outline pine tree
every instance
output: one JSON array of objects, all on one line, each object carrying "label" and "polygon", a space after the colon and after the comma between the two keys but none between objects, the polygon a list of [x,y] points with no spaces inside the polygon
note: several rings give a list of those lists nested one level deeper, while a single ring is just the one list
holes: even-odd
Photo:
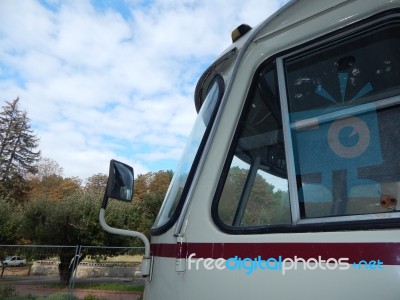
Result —
[{"label": "pine tree", "polygon": [[10,102],[7,101],[0,113],[0,182],[3,187],[6,182],[8,187],[6,190],[0,187],[0,195],[7,196],[11,184],[12,187],[13,178],[23,178],[29,173],[35,173],[35,164],[40,158],[40,151],[35,151],[39,144],[39,140],[30,127],[30,122],[26,112],[19,109],[19,98],[17,98]]}]

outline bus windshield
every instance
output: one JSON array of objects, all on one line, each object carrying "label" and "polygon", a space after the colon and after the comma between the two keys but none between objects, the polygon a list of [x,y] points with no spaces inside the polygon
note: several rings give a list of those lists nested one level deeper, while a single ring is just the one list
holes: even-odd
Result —
[{"label": "bus windshield", "polygon": [[189,175],[196,167],[195,159],[200,156],[202,148],[201,146],[202,142],[206,137],[206,130],[209,124],[217,104],[222,95],[222,89],[220,85],[220,81],[215,80],[211,87],[203,104],[199,112],[190,136],[179,163],[168,190],[163,204],[157,217],[153,228],[157,228],[166,224],[172,217],[177,208],[183,193],[186,183],[191,184],[188,181]]}]

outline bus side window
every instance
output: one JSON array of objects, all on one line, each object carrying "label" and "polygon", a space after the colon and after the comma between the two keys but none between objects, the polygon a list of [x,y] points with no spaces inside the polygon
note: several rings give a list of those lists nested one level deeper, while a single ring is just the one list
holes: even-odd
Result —
[{"label": "bus side window", "polygon": [[[373,226],[374,221],[398,217],[400,209],[400,90],[400,35],[400,21],[398,15],[381,18],[347,32],[337,34],[304,49],[298,49],[263,65],[253,82],[241,116],[232,146],[217,191],[212,208],[213,219],[223,231],[239,233],[303,230],[319,230],[340,221],[366,221]],[[290,198],[287,178],[291,180]],[[277,83],[277,73],[284,82]],[[286,153],[290,155],[287,169]],[[320,228],[311,223],[324,224]],[[290,203],[294,199],[298,199],[299,203]]]},{"label": "bus side window", "polygon": [[269,225],[290,224],[291,220],[285,154],[282,127],[282,123],[276,75],[275,64],[271,63],[260,72],[244,109],[245,114],[242,116],[236,140],[234,154],[231,160],[223,188],[218,203],[218,218],[224,225],[232,227],[253,227]]},{"label": "bus side window", "polygon": [[400,142],[400,96],[400,39],[398,33],[400,29],[400,22],[393,19],[378,23],[347,36],[342,37],[342,41],[336,41],[292,56],[284,60],[291,132],[292,138],[300,205],[303,209],[301,218],[309,218],[368,214],[391,212],[400,210],[400,157],[398,153]]}]

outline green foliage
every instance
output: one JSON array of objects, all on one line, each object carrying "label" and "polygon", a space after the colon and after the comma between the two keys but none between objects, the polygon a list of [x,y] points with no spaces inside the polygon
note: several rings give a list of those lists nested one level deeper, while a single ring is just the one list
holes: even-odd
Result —
[{"label": "green foliage", "polygon": [[15,288],[8,286],[3,286],[5,287],[0,286],[0,299],[4,299],[8,297],[15,296],[16,296]]},{"label": "green foliage", "polygon": [[72,245],[84,244],[87,245],[101,245],[103,242],[102,232],[98,220],[98,216],[100,205],[100,199],[78,190],[77,191],[65,194],[61,199],[56,200],[42,196],[26,204],[22,221],[22,231],[27,239],[34,243],[45,244]]},{"label": "green foliage", "polygon": [[[84,188],[80,186],[79,182],[69,178],[65,179],[58,175],[48,175],[41,178],[34,177],[28,180],[31,187],[29,194],[29,201],[19,206],[0,197],[0,244],[11,244],[21,242],[46,245],[94,245],[131,246],[133,241],[125,237],[107,233],[99,226],[98,215],[107,176],[99,174],[95,175],[88,180]],[[106,213],[106,220],[110,226],[132,230],[137,230],[148,233],[156,217],[172,177],[172,171],[158,171],[160,172],[140,175],[135,183],[135,194],[133,203],[127,203],[116,201],[110,201]]]},{"label": "green foliage", "polygon": [[[102,229],[99,223],[99,211],[108,177],[102,174],[97,174],[87,179],[86,184],[83,188],[81,182],[76,178],[62,178],[62,170],[56,162],[43,159],[38,165],[39,174],[26,177],[13,177],[4,179],[2,186],[15,191],[25,191],[23,196],[8,193],[6,198],[0,196],[0,244],[29,244],[74,246],[78,245],[109,246],[129,247],[134,246],[142,246],[140,240],[108,233]],[[131,203],[110,200],[105,217],[109,226],[131,230],[137,230],[149,234],[149,230],[156,217],[172,177],[172,171],[161,171],[156,173],[150,173],[139,176],[135,184],[135,200]],[[59,266],[61,280],[67,283],[72,270],[70,266],[71,261],[74,257],[74,252],[69,247],[63,247],[57,254],[61,262]],[[87,256],[96,257],[96,248],[86,248],[80,260]],[[24,197],[25,201],[13,201],[19,197]],[[118,253],[110,252],[102,255],[118,255]],[[12,189],[16,185],[21,186],[17,189]]]},{"label": "green foliage", "polygon": [[38,298],[34,296],[30,295],[18,296],[20,295],[15,295],[13,296],[1,298],[0,299],[9,300],[41,300],[46,299],[46,300],[49,298],[40,297]]},{"label": "green foliage", "polygon": [[[18,206],[0,198],[0,243],[11,244],[22,242],[33,244],[74,246],[79,245],[118,246],[122,247],[137,246],[142,246],[140,240],[108,233],[100,227],[98,216],[106,181],[106,176],[99,174],[95,175],[88,180],[86,187],[81,187],[80,183],[70,178],[63,178],[59,175],[51,174],[40,178],[36,177],[29,179],[32,188],[29,194],[30,201]],[[151,173],[139,177],[145,181],[141,191],[139,183],[135,202],[129,203],[114,201],[110,201],[106,212],[106,219],[109,226],[131,230],[137,230],[148,233],[160,207],[172,176],[172,172],[161,172]],[[70,263],[74,256],[73,251],[69,248],[63,248],[58,255],[60,259],[60,279],[67,283],[71,272]],[[87,256],[96,257],[96,249],[86,249],[81,259]],[[111,252],[106,255],[115,255],[119,253]]]},{"label": "green foliage", "polygon": [[[79,245],[95,245],[103,242],[102,236],[104,235],[103,231],[100,227],[98,221],[99,201],[94,201],[82,192],[78,191],[76,193],[68,195],[57,201],[42,198],[30,202],[25,205],[24,214],[21,223],[21,229],[22,233],[31,243],[48,245],[68,245],[72,246]],[[68,282],[72,270],[70,263],[74,256],[74,251],[69,248],[62,248],[58,254],[61,262],[59,266],[60,275],[60,279],[66,283]],[[81,259],[85,258],[82,255]]]},{"label": "green foliage", "polygon": [[[251,186],[251,190],[248,196],[248,200],[243,210],[243,215],[240,219],[240,226],[255,226],[259,225],[285,223],[286,219],[290,219],[289,205],[287,192],[279,191],[274,191],[274,186],[267,182],[263,176],[257,173]],[[235,166],[230,168],[221,197],[218,208],[218,212],[221,219],[225,224],[233,225],[243,191],[249,176],[249,169],[245,169]]]},{"label": "green foliage", "polygon": [[20,227],[21,221],[23,214],[23,210],[21,206],[17,205],[13,205],[11,204],[3,198],[0,198],[0,244],[13,244],[19,242],[22,236],[21,235]]},{"label": "green foliage", "polygon": [[27,196],[30,190],[30,187],[28,183],[25,178],[18,174],[14,173],[10,177],[6,177],[0,180],[0,197],[4,197],[8,201],[17,205],[23,203],[27,201]]}]

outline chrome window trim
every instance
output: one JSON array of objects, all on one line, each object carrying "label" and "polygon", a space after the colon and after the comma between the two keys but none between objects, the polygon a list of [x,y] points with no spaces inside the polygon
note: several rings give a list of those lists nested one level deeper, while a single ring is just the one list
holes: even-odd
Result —
[{"label": "chrome window trim", "polygon": [[[362,114],[370,111],[373,109],[377,110],[396,105],[400,103],[400,94],[392,97],[382,99],[374,102],[370,102],[356,106],[342,109],[329,113],[323,114],[318,116],[318,122],[321,123],[328,122],[346,116],[358,114]],[[293,129],[300,129],[308,127],[315,125],[316,120],[315,116],[310,118],[304,119],[299,121],[295,121],[290,127]]]},{"label": "chrome window trim", "polygon": [[296,178],[295,169],[295,165],[293,147],[290,124],[288,103],[287,98],[286,86],[284,70],[283,59],[281,58],[277,58],[276,61],[277,74],[281,108],[283,130],[286,161],[287,170],[289,199],[291,210],[292,225],[296,225],[300,219],[300,208],[298,198]]},{"label": "chrome window trim", "polygon": [[386,220],[391,219],[400,218],[400,212],[386,212],[388,213],[365,214],[352,215],[342,216],[338,216],[313,218],[301,219],[298,223],[298,225],[318,224],[322,223],[326,224],[327,223],[334,223],[354,221],[365,221],[382,220]]}]

